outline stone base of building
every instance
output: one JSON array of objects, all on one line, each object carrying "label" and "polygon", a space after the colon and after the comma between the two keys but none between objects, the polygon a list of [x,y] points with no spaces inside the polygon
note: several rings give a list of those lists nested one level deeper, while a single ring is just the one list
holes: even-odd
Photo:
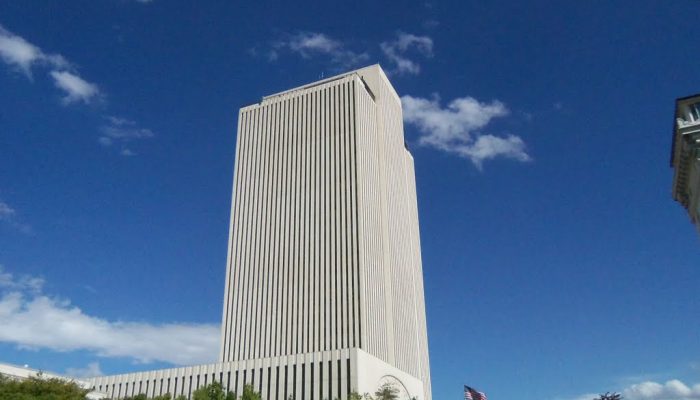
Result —
[{"label": "stone base of building", "polygon": [[415,398],[424,400],[423,384],[420,379],[412,376],[357,348],[269,358],[217,363],[92,378],[88,380],[98,392],[106,392],[113,400],[144,393],[150,398],[168,393],[174,397],[182,395],[189,399],[195,390],[215,381],[221,383],[224,389],[242,394],[244,384],[252,385],[256,391],[260,392],[263,400],[286,400],[290,398],[297,400],[345,400],[351,392],[373,394],[383,383],[391,383],[400,391],[399,399]]}]

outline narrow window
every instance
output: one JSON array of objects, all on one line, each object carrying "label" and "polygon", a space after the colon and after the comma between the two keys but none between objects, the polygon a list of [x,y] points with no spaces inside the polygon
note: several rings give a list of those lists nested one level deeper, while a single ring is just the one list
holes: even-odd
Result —
[{"label": "narrow window", "polygon": [[296,399],[297,387],[296,385],[297,381],[297,364],[293,365],[293,383],[292,385],[293,389],[293,393],[292,395],[293,399]]},{"label": "narrow window", "polygon": [[700,121],[700,102],[696,102],[698,103],[691,104],[689,107],[690,112],[692,120],[695,121]]},{"label": "narrow window", "polygon": [[337,373],[338,371],[337,377],[338,381],[337,388],[338,388],[337,397],[339,400],[341,397],[342,389],[341,370],[341,360],[338,360],[337,363]]},{"label": "narrow window", "polygon": [[284,374],[284,396],[283,400],[287,400],[288,398],[288,367],[289,366],[285,365]]},{"label": "narrow window", "polygon": [[266,398],[270,398],[271,380],[271,367],[268,367],[267,382],[267,389]]},{"label": "narrow window", "polygon": [[333,379],[332,366],[332,361],[328,360],[328,374],[329,380],[328,378],[329,383],[328,392],[328,399],[333,399],[332,386]]},{"label": "narrow window", "polygon": [[280,379],[280,371],[279,366],[276,366],[276,387],[275,400],[279,400],[279,396],[280,388],[279,383]]},{"label": "narrow window", "polygon": [[319,362],[319,375],[320,373],[319,380],[319,386],[320,384],[319,391],[319,399],[322,400],[323,400],[323,381],[324,383],[323,376],[323,361]]},{"label": "narrow window", "polygon": [[301,367],[302,371],[301,376],[301,398],[304,399],[306,398],[306,394],[305,375],[305,364],[302,364]]},{"label": "narrow window", "polygon": [[238,390],[239,374],[239,370],[235,371],[235,376],[234,391],[236,391]]},{"label": "narrow window", "polygon": [[351,392],[351,374],[350,367],[351,365],[349,357],[346,361],[346,377],[347,387],[347,391],[348,399]]},{"label": "narrow window", "polygon": [[310,397],[308,398],[313,399],[314,397],[314,387],[315,383],[314,376],[314,362],[310,363]]}]

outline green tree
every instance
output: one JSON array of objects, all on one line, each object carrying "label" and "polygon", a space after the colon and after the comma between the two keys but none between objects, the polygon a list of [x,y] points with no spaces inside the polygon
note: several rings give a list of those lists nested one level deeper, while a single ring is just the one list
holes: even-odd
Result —
[{"label": "green tree", "polygon": [[138,394],[131,397],[126,397],[121,400],[147,400],[147,398],[146,394]]},{"label": "green tree", "polygon": [[603,394],[601,394],[595,399],[593,400],[622,400],[623,398],[620,393],[612,392],[607,392]]},{"label": "green tree", "polygon": [[390,383],[384,383],[375,393],[375,398],[378,400],[397,400],[399,391]]},{"label": "green tree", "polygon": [[363,396],[358,393],[354,391],[353,391],[349,394],[348,399],[349,400],[365,400],[365,398],[363,398]]},{"label": "green tree", "polygon": [[252,385],[244,385],[243,392],[243,393],[240,399],[243,400],[261,400],[261,396],[260,393],[256,392],[253,387]]},{"label": "green tree", "polygon": [[221,384],[217,382],[212,382],[212,383],[202,387],[193,392],[192,397],[193,400],[226,400],[226,396],[227,394],[224,390]]},{"label": "green tree", "polygon": [[54,378],[50,379],[44,379],[41,375],[23,380],[14,380],[0,375],[0,400],[86,400],[86,394],[90,391],[81,388],[74,382]]},{"label": "green tree", "polygon": [[[180,395],[176,397],[175,400],[187,400],[187,397],[183,395]],[[235,400],[235,398],[233,399]]]}]

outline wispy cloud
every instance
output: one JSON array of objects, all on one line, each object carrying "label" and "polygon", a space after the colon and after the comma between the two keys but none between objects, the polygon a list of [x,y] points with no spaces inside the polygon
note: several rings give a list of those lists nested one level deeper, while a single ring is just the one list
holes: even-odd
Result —
[{"label": "wispy cloud", "polygon": [[66,68],[70,65],[63,56],[55,54],[46,54],[38,47],[27,41],[23,38],[12,33],[0,25],[0,57],[4,62],[17,68],[30,78],[31,76],[31,67],[37,64],[47,65],[58,68]]},{"label": "wispy cloud", "polygon": [[132,120],[111,116],[106,118],[107,123],[100,128],[100,135],[98,142],[102,145],[107,147],[116,144],[122,146],[120,154],[124,156],[132,156],[137,155],[132,150],[126,147],[127,143],[136,140],[151,139],[156,135],[149,129],[140,127]]},{"label": "wispy cloud", "polygon": [[37,293],[41,292],[45,282],[43,278],[26,275],[15,277],[10,273],[4,270],[3,266],[0,264],[0,290],[8,291],[15,291]]},{"label": "wispy cloud", "polygon": [[[63,56],[56,54],[47,54],[37,46],[9,31],[0,24],[0,57],[5,63],[22,71],[31,79],[33,66],[45,66],[44,71],[51,77],[56,88],[63,92],[62,103],[66,105],[79,103],[88,104],[104,99],[105,96],[97,84],[88,81],[81,76],[73,65]],[[151,130],[139,127],[134,121],[113,117],[106,117],[109,122],[99,128],[100,135],[97,141],[105,147],[117,143],[121,145],[120,154],[126,156],[132,156],[136,154],[133,150],[125,147],[127,142],[139,139],[151,138],[155,135]],[[3,215],[3,210],[0,208],[0,219]],[[142,2],[150,2],[150,0],[136,0]]]},{"label": "wispy cloud", "polygon": [[357,52],[347,49],[346,45],[340,41],[332,38],[324,33],[312,32],[299,32],[273,42],[267,56],[270,61],[274,61],[278,59],[281,53],[287,52],[299,55],[304,58],[321,57],[326,57],[331,63],[337,67],[346,68],[352,68],[368,61],[370,56],[365,52]]},{"label": "wispy cloud", "polygon": [[86,367],[82,368],[70,368],[66,369],[65,374],[67,376],[77,378],[87,378],[92,377],[103,376],[104,374],[102,371],[98,362],[90,362]]},{"label": "wispy cloud", "polygon": [[55,85],[66,93],[66,95],[63,99],[64,104],[68,104],[78,102],[89,103],[99,96],[100,92],[96,85],[88,82],[73,73],[65,71],[51,71],[50,75],[54,80]]},{"label": "wispy cloud", "polygon": [[0,220],[11,218],[16,214],[16,211],[7,204],[1,201],[0,202]]},{"label": "wispy cloud", "polygon": [[427,36],[418,36],[410,33],[398,32],[395,39],[391,41],[381,42],[380,47],[383,53],[394,66],[394,69],[390,71],[398,74],[413,74],[415,75],[420,73],[420,65],[416,62],[408,58],[408,54],[412,53],[420,55],[424,57],[433,57],[433,40]]},{"label": "wispy cloud", "polygon": [[520,137],[513,135],[497,136],[480,132],[495,118],[503,117],[509,114],[507,107],[501,101],[493,101],[489,103],[483,103],[471,97],[457,98],[448,103],[446,107],[441,107],[439,95],[429,99],[405,95],[401,98],[405,123],[415,126],[421,134],[418,140],[420,144],[468,158],[477,168],[481,169],[484,161],[499,157],[504,157],[524,162],[532,159],[526,152],[526,145]]},{"label": "wispy cloud", "polygon": [[218,351],[220,330],[218,324],[202,324],[172,323],[156,324],[145,322],[111,321],[86,314],[67,300],[46,295],[41,289],[37,291],[21,283],[23,278],[15,278],[11,273],[1,271],[4,284],[0,286],[0,341],[13,344],[26,349],[47,349],[64,352],[81,350],[92,352],[101,357],[127,357],[139,362],[161,361],[179,365],[185,365],[209,362],[214,360]]},{"label": "wispy cloud", "polygon": [[79,102],[88,103],[98,97],[100,92],[96,85],[87,81],[77,74],[74,67],[60,54],[48,54],[35,45],[8,30],[0,24],[0,56],[5,63],[21,70],[30,80],[32,76],[32,67],[39,65],[48,66],[50,70],[49,74],[53,78],[55,86],[67,94],[63,99],[64,104]]},{"label": "wispy cloud", "polygon": [[663,383],[659,383],[652,381],[647,381],[632,385],[624,389],[622,393],[626,400],[673,400],[700,399],[700,384],[696,384],[690,387],[676,378]]},{"label": "wispy cloud", "polygon": [[5,201],[0,200],[0,221],[7,224],[23,233],[29,234],[32,230],[30,225],[22,223],[18,218],[16,210],[9,205]]},{"label": "wispy cloud", "polygon": [[[700,383],[690,386],[677,379],[673,379],[662,383],[651,381],[645,381],[627,386],[621,392],[622,397],[626,400],[695,400],[700,399]],[[586,394],[578,396],[574,400],[593,400],[598,397],[598,394]]]},{"label": "wispy cloud", "polygon": [[[269,61],[273,62],[286,54],[295,54],[305,59],[324,58],[336,69],[342,70],[360,66],[369,62],[372,57],[370,53],[377,55],[375,49],[368,49],[364,51],[351,50],[346,42],[330,36],[321,32],[299,32],[292,34],[282,35],[282,38],[272,41],[265,51],[254,47],[250,53],[255,56],[264,55]],[[386,73],[403,74],[418,74],[421,68],[418,62],[411,58],[419,57],[428,58],[433,57],[433,38],[398,31],[392,39],[380,43],[379,49],[387,60],[390,67]]]}]

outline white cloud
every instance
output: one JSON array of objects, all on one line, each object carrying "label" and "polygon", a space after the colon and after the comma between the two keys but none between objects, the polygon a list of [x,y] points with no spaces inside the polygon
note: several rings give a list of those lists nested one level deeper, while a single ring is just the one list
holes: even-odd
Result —
[{"label": "white cloud", "polygon": [[652,381],[648,381],[632,385],[623,390],[622,394],[625,399],[630,400],[675,400],[700,399],[700,383],[690,387],[679,380],[673,379],[662,384]]},{"label": "white cloud", "polygon": [[6,63],[15,66],[24,72],[27,76],[31,77],[31,67],[35,64],[48,64],[57,67],[67,67],[68,63],[62,56],[53,54],[46,54],[38,47],[30,43],[23,38],[12,33],[0,25],[0,57]]},{"label": "white cloud", "polygon": [[154,324],[146,322],[111,321],[86,314],[68,301],[49,296],[41,292],[29,290],[17,279],[5,272],[2,279],[7,283],[0,287],[0,341],[14,344],[21,348],[30,349],[48,349],[56,351],[90,351],[102,357],[126,357],[141,362],[161,361],[179,365],[185,365],[212,362],[216,357],[219,345],[220,327],[216,324],[200,324],[174,323]]},{"label": "white cloud", "polygon": [[[155,136],[154,132],[149,129],[140,127],[133,121],[118,117],[111,116],[106,118],[108,123],[100,128],[100,136],[97,141],[103,146],[108,147],[114,144],[119,144],[123,146],[130,141],[148,139]],[[124,156],[133,156],[137,154],[130,149],[122,146],[120,154]]]},{"label": "white cloud", "polygon": [[[54,54],[46,54],[37,46],[14,34],[0,25],[0,58],[6,63],[19,69],[31,78],[31,68],[36,65],[48,66],[48,72],[57,88],[63,91],[65,95],[62,99],[63,104],[82,103],[89,104],[104,97],[98,85],[87,81],[78,74],[75,69],[63,56]],[[104,146],[109,146],[117,142],[124,142],[136,139],[150,138],[154,136],[153,132],[148,129],[137,127],[133,121],[114,117],[107,117],[109,124],[100,128],[101,134],[97,141]],[[15,213],[7,204],[0,202],[0,220],[8,220]],[[19,224],[14,220],[13,225],[28,234],[31,230],[31,226]],[[123,147],[119,154],[126,156],[136,155],[133,151]],[[320,44],[313,41],[305,45],[311,50]],[[152,0],[135,0],[144,3],[150,2]]]},{"label": "white cloud", "polygon": [[[662,383],[651,381],[645,381],[627,386],[620,393],[624,400],[696,400],[700,399],[700,383],[690,386],[677,379],[673,379]],[[599,394],[586,394],[576,397],[576,400],[592,400],[598,398]]]},{"label": "white cloud", "polygon": [[520,137],[513,135],[508,135],[501,137],[490,134],[484,134],[479,132],[484,128],[495,118],[507,116],[509,112],[506,106],[498,101],[483,103],[471,97],[465,97],[454,99],[443,109],[438,96],[429,99],[405,95],[401,98],[405,123],[414,125],[420,131],[419,144],[434,148],[470,159],[477,168],[481,168],[483,161],[499,157],[503,157],[525,162],[531,159],[527,153],[525,143]]},{"label": "white cloud", "polygon": [[0,220],[7,219],[13,217],[16,213],[16,211],[3,201],[0,201]]},{"label": "white cloud", "polygon": [[369,59],[369,55],[363,52],[361,53],[348,50],[343,43],[328,36],[322,33],[314,32],[302,32],[288,36],[286,39],[273,42],[272,48],[268,53],[268,59],[273,62],[279,58],[280,52],[287,51],[297,54],[304,58],[310,58],[316,56],[323,56],[328,57],[331,63],[343,68],[349,68],[360,65]]},{"label": "white cloud", "polygon": [[0,57],[6,63],[19,69],[31,78],[33,65],[42,65],[51,67],[49,74],[53,78],[55,86],[65,92],[66,96],[63,99],[64,104],[79,102],[89,103],[100,95],[100,91],[96,84],[88,82],[76,73],[73,66],[62,56],[57,54],[48,54],[44,52],[37,46],[29,42],[23,38],[9,31],[0,24]]},{"label": "white cloud", "polygon": [[66,95],[63,99],[64,103],[68,104],[81,101],[87,104],[99,96],[100,92],[97,86],[68,71],[51,71],[50,74],[54,80],[55,85],[66,93]]},{"label": "white cloud", "polygon": [[0,222],[3,222],[25,234],[29,234],[33,231],[30,225],[23,223],[17,218],[17,214],[16,210],[0,199]]},{"label": "white cloud", "polygon": [[600,394],[592,393],[588,393],[576,397],[570,400],[592,400],[598,397],[599,395]]},{"label": "white cloud", "polygon": [[380,45],[382,51],[385,55],[395,66],[394,72],[401,74],[418,74],[420,71],[420,65],[416,62],[409,59],[406,55],[412,48],[419,54],[425,57],[433,57],[433,42],[431,38],[427,36],[419,36],[412,34],[402,32],[398,32],[395,40],[387,42],[382,42]]},{"label": "white cloud", "polygon": [[67,368],[64,375],[75,378],[88,378],[92,377],[103,376],[104,374],[102,371],[98,362],[92,362],[87,365],[87,367],[81,368]]},{"label": "white cloud", "polygon": [[310,52],[331,53],[339,51],[343,46],[339,41],[332,39],[326,35],[321,33],[310,33],[300,33],[294,36],[289,40],[288,45],[291,50],[299,53],[305,56],[308,56]]},{"label": "white cloud", "polygon": [[37,293],[41,292],[42,289],[45,282],[43,278],[25,275],[18,278],[15,278],[11,273],[4,271],[4,267],[0,264],[0,289],[4,291],[17,291]]}]

